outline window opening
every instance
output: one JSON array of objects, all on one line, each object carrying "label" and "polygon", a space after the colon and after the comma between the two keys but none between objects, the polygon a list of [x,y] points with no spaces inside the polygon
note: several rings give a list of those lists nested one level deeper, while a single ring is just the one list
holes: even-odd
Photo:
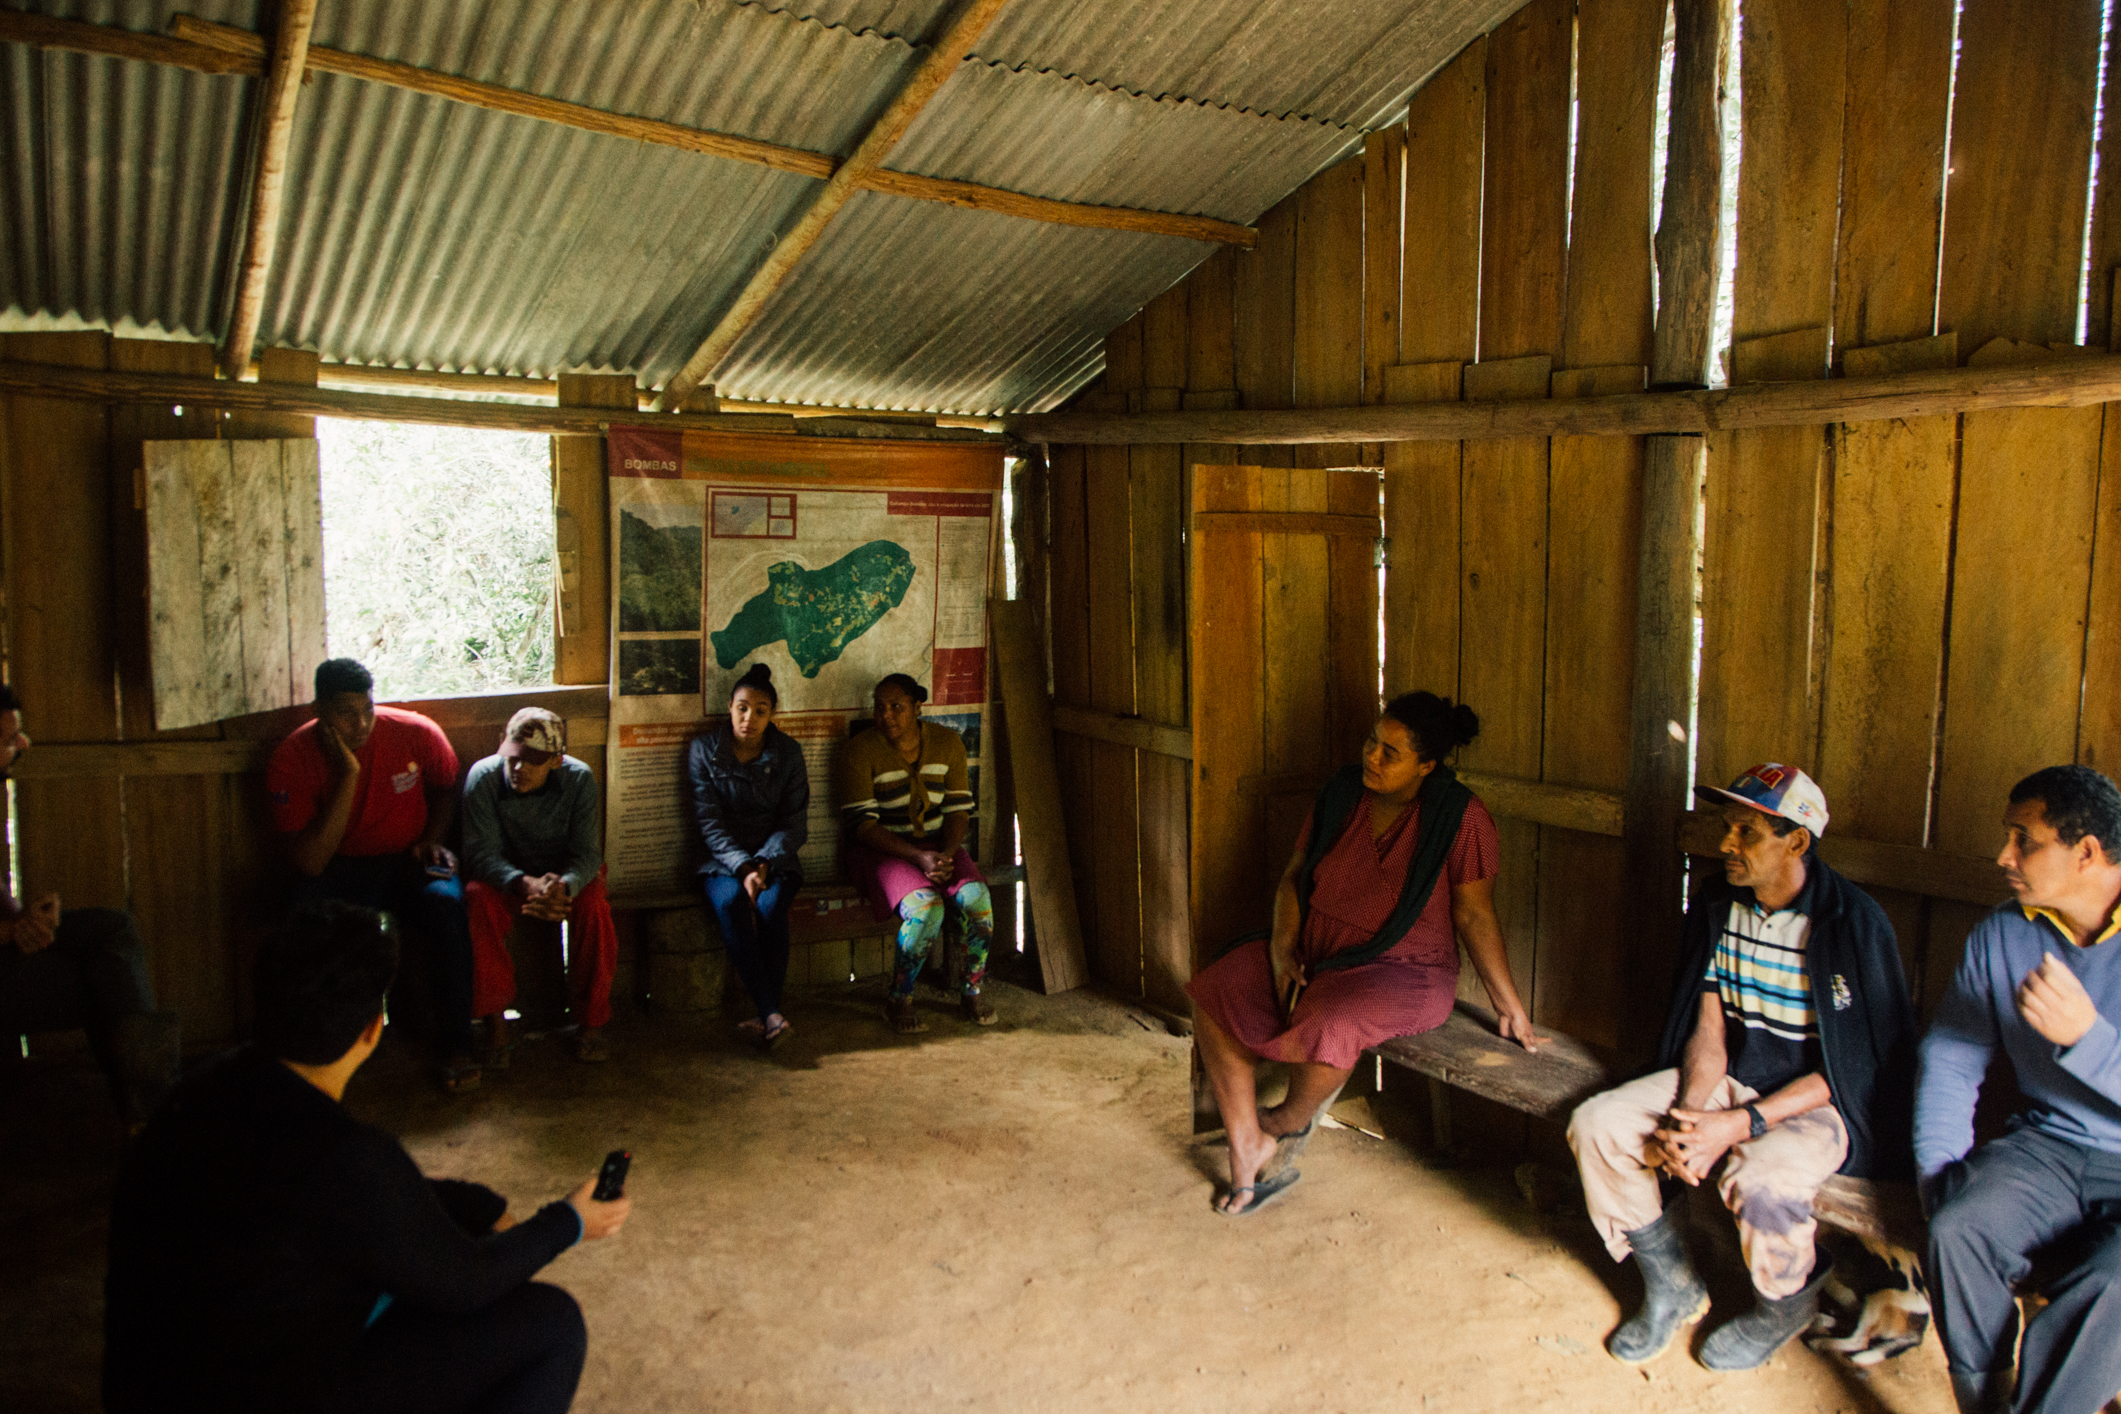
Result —
[{"label": "window opening", "polygon": [[375,674],[377,698],[464,694],[551,684],[553,669],[554,532],[550,438],[537,435],[322,418],[318,419],[328,650],[332,656],[357,658]]}]

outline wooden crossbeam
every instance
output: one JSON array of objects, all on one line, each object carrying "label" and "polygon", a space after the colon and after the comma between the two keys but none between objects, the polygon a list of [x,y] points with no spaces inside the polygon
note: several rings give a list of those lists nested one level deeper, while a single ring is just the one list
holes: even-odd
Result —
[{"label": "wooden crossbeam", "polygon": [[30,363],[0,362],[0,392],[52,397],[334,417],[531,433],[597,433],[612,422],[647,424],[662,428],[820,436],[842,435],[913,440],[981,441],[991,434],[965,427],[930,427],[919,423],[867,418],[860,414],[799,418],[783,414],[628,414],[608,408],[547,406],[343,391],[282,384],[121,372]]},{"label": "wooden crossbeam", "polygon": [[2121,400],[2121,356],[2101,355],[2016,365],[1923,370],[1875,376],[1752,385],[1698,391],[1626,394],[1574,399],[1399,404],[1315,409],[1133,413],[1060,412],[1006,416],[1005,430],[1028,441],[1061,444],[1286,444],[1360,442],[1476,441],[1500,438],[1594,435],[1696,434],[1745,428],[1817,425],[1942,415],[1986,409],[2033,406],[2076,407]]},{"label": "wooden crossbeam", "polygon": [[236,275],[230,322],[221,352],[221,366],[229,378],[239,377],[249,367],[277,242],[293,123],[316,13],[316,0],[282,0],[265,87],[260,97],[256,124],[257,140],[250,205]]},{"label": "wooden crossbeam", "polygon": [[[831,155],[599,109],[410,65],[313,45],[307,53],[307,69],[340,74],[470,105],[602,134],[763,166],[821,180],[830,179],[839,164]],[[880,169],[862,175],[859,184],[863,190],[1053,224],[1159,235],[1250,248],[1257,240],[1256,228],[1206,217],[1050,199],[976,184]],[[172,19],[173,37],[144,34],[96,24],[0,10],[0,41],[153,62],[210,74],[264,75],[264,40],[255,33],[186,16]]]},{"label": "wooden crossbeam", "polygon": [[940,40],[865,135],[852,156],[839,166],[794,225],[777,239],[772,250],[656,400],[657,410],[676,409],[702,383],[760,314],[843,207],[860,188],[861,177],[881,170],[883,161],[1004,7],[1008,0],[963,0]]}]

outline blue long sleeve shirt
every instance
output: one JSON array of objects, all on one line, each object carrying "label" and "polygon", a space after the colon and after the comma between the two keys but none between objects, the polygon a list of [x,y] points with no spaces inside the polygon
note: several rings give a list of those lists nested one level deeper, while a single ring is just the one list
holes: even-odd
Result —
[{"label": "blue long sleeve shirt", "polygon": [[[1974,1104],[1987,1068],[1999,1046],[2009,1055],[2027,1103],[2011,1121],[2086,1148],[2121,1154],[2121,954],[2121,916],[2089,947],[2078,947],[2052,916],[2011,903],[2003,904],[1981,921],[1968,937],[1962,962],[1921,1046],[1914,1135],[1918,1172],[1925,1181],[1972,1150]],[[2086,988],[2100,1016],[2074,1046],[2058,1047],[2039,1034],[2019,1013],[2014,995],[2027,974],[2049,953],[2059,958]]]},{"label": "blue long sleeve shirt", "polygon": [[504,892],[522,875],[562,874],[571,897],[579,895],[598,875],[602,865],[598,785],[591,767],[573,757],[564,757],[539,790],[520,794],[509,785],[502,756],[495,754],[471,766],[464,788],[462,825],[466,868],[469,876]]}]

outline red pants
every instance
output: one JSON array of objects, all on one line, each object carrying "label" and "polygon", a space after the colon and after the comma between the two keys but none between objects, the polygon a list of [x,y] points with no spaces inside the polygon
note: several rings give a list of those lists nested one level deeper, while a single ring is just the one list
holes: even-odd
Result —
[{"label": "red pants", "polygon": [[[617,942],[602,872],[574,899],[568,921],[569,970],[574,1018],[584,1029],[606,1026],[611,1016],[610,996],[617,956]],[[475,880],[465,886],[465,900],[473,947],[473,1016],[488,1016],[501,1012],[516,996],[514,965],[506,943],[515,919],[521,915],[522,900]]]}]

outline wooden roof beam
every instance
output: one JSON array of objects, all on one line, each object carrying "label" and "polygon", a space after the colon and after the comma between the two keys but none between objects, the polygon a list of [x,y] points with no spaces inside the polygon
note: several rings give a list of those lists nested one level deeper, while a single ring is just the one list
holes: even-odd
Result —
[{"label": "wooden roof beam", "polygon": [[[484,108],[593,132],[764,166],[822,180],[831,177],[839,162],[829,155],[593,108],[392,61],[312,45],[308,57],[308,70],[337,73]],[[1257,228],[1209,217],[1050,199],[965,182],[879,169],[860,179],[862,190],[1055,224],[1157,235],[1251,248],[1257,241]],[[173,39],[95,24],[0,10],[0,41],[160,63],[206,73],[260,76],[265,72],[263,39],[252,32],[180,15],[172,20]]]},{"label": "wooden roof beam", "polygon": [[1817,425],[1939,415],[1996,408],[2037,406],[2076,407],[2121,400],[2121,355],[2096,355],[2029,364],[1925,370],[1887,375],[1572,399],[1379,405],[1340,408],[1111,414],[1074,411],[1006,416],[1005,430],[1027,441],[1067,444],[1283,444],[1484,440],[1525,436],[1694,434],[1747,428]]},{"label": "wooden roof beam", "polygon": [[700,385],[761,313],[769,299],[786,284],[797,265],[859,188],[861,177],[881,170],[883,161],[996,18],[1008,0],[963,0],[930,53],[864,136],[853,155],[840,165],[795,223],[777,239],[771,251],[656,400],[656,411],[674,411]]},{"label": "wooden roof beam", "polygon": [[[404,64],[316,46],[310,52],[309,67],[578,129],[701,153],[823,180],[831,178],[839,164],[834,156],[655,120],[619,114]],[[1255,227],[1206,217],[1050,199],[965,182],[879,169],[859,178],[862,190],[1056,224],[1169,236],[1250,248],[1258,239]],[[187,45],[255,58],[263,55],[263,39],[248,31],[180,15],[172,20],[172,33]]]},{"label": "wooden roof beam", "polygon": [[235,279],[233,309],[219,361],[227,377],[239,377],[249,366],[262,315],[262,308],[276,247],[293,123],[317,8],[317,0],[282,0],[269,68],[257,111],[258,136],[249,213]]}]

